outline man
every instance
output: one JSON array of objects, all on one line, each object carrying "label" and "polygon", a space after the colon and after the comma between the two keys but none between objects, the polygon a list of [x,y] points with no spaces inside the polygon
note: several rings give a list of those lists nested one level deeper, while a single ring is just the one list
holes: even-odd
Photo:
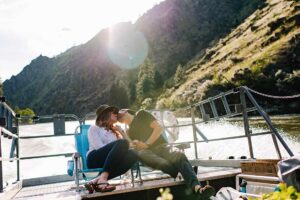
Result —
[{"label": "man", "polygon": [[154,117],[148,112],[144,110],[140,110],[135,114],[131,111],[127,109],[119,109],[118,120],[119,122],[127,124],[129,128],[127,132],[128,137],[132,140],[133,147],[138,150],[138,155],[140,159],[144,164],[153,168],[161,170],[176,179],[178,172],[180,172],[184,179],[187,186],[191,188],[194,192],[200,195],[202,199],[209,199],[209,197],[215,194],[214,188],[208,185],[202,187],[192,167],[184,153],[176,151],[171,151],[170,147],[167,146],[167,141],[164,139],[163,134],[164,129]]}]

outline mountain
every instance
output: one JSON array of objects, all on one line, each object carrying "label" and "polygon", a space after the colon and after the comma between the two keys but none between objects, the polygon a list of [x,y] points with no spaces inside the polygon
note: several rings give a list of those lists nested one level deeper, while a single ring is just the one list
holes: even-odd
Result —
[{"label": "mountain", "polygon": [[[266,6],[257,10],[227,36],[221,39],[212,47],[206,50],[205,54],[200,53],[193,58],[189,63],[184,66],[186,70],[185,76],[180,85],[176,87],[169,88],[168,92],[161,96],[159,104],[163,106],[164,104],[171,105],[184,105],[188,103],[192,103],[227,90],[244,85],[263,93],[284,96],[299,94],[300,88],[300,27],[300,6],[299,1],[279,0],[267,0]],[[299,102],[286,99],[282,101],[272,99],[272,104],[279,104],[277,110],[281,112],[300,112],[300,106]],[[257,96],[264,101],[267,99]]]},{"label": "mountain", "polygon": [[156,6],[137,20],[136,25],[145,35],[151,48],[149,55],[152,61],[163,77],[168,78],[175,73],[178,64],[185,64],[197,54],[200,52],[204,52],[206,48],[215,43],[216,41],[230,33],[231,29],[237,26],[247,17],[257,9],[264,6],[264,1],[258,0],[243,0],[245,1],[234,0],[167,0]]},{"label": "mountain", "polygon": [[[194,58],[205,56],[206,49],[215,45],[220,39],[225,37],[249,16],[258,9],[263,9],[267,4],[262,0],[226,0],[222,1],[216,0],[166,0],[153,8],[139,18],[135,24],[127,23],[120,23],[114,27],[102,30],[93,38],[85,44],[73,47],[60,55],[50,58],[41,55],[35,59],[17,75],[3,83],[4,93],[10,104],[14,107],[31,107],[37,114],[72,113],[83,115],[93,110],[102,103],[108,103],[123,107],[128,107],[141,102],[136,100],[136,85],[140,80],[142,68],[132,69],[123,69],[112,60],[109,41],[112,34],[124,39],[131,32],[140,32],[147,40],[148,57],[156,75],[156,88],[152,88],[154,100],[161,92],[165,94],[165,89],[158,87],[162,87],[163,81],[171,83],[178,65],[184,65],[186,70]],[[129,56],[129,62],[137,62],[135,57]],[[127,48],[126,44],[122,44],[121,48]],[[173,84],[165,84],[166,89]]]},{"label": "mountain", "polygon": [[108,101],[108,91],[111,84],[114,80],[115,74],[120,71],[118,67],[111,62],[107,54],[107,44],[108,30],[104,30],[85,44],[72,48],[61,54],[55,57],[51,58],[42,55],[33,60],[30,64],[23,69],[21,73],[4,82],[4,93],[10,103],[21,108],[26,107],[33,108],[35,112],[43,114],[62,113],[76,113],[74,114],[86,113],[100,104]]}]

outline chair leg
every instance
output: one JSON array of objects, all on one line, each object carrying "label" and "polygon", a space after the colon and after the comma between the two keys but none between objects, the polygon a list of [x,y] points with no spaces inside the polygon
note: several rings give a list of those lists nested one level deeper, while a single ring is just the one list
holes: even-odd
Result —
[{"label": "chair leg", "polygon": [[131,170],[131,182],[133,188],[134,186],[134,173],[132,168]]},{"label": "chair leg", "polygon": [[137,167],[137,172],[139,177],[139,181],[142,186],[143,182],[141,175],[141,171],[139,163]]},{"label": "chair leg", "polygon": [[78,166],[79,162],[78,164],[79,161],[78,158],[73,159],[75,160],[75,180],[76,188],[76,192],[79,192],[80,191],[79,184],[79,171]]}]

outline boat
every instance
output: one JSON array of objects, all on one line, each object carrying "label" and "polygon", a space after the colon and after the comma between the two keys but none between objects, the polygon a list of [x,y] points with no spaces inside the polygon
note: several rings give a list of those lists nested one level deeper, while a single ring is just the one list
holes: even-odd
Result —
[{"label": "boat", "polygon": [[[217,191],[225,187],[230,187],[238,190],[243,180],[251,181],[255,186],[259,185],[263,188],[274,186],[280,182],[274,167],[277,161],[283,159],[282,146],[288,158],[295,155],[292,150],[272,123],[271,119],[261,106],[256,101],[250,88],[243,86],[206,99],[175,111],[152,110],[160,115],[161,122],[167,132],[179,131],[184,128],[189,128],[193,134],[191,140],[178,142],[174,140],[168,143],[173,147],[178,147],[182,151],[192,152],[189,158],[201,183],[212,185]],[[79,134],[75,131],[70,133],[66,131],[66,124],[71,121],[77,127],[88,123],[93,114],[89,113],[82,118],[72,114],[59,114],[42,116],[26,117],[18,115],[6,104],[5,97],[0,97],[0,127],[2,136],[0,138],[0,199],[109,199],[156,199],[160,194],[159,189],[164,188],[170,188],[171,192],[175,199],[194,199],[193,194],[187,191],[180,175],[175,179],[159,171],[141,166],[141,179],[133,176],[133,181],[126,175],[110,180],[110,184],[117,184],[117,190],[110,192],[89,194],[82,185],[82,177],[74,181],[74,176],[67,176],[67,163],[64,159],[61,164],[66,166],[65,174],[21,179],[21,162],[26,160],[30,163],[37,159],[50,159],[56,157],[71,159],[75,152],[62,152],[51,154],[32,156],[24,156],[20,147],[20,142],[40,139],[65,138],[69,140],[74,140],[74,135]],[[212,142],[225,142],[231,140],[245,140],[249,155],[236,158],[232,156],[225,159],[204,158],[199,155],[201,151],[200,144],[208,144]],[[224,137],[212,138],[208,136],[200,129],[198,125],[241,117],[243,122],[244,134]],[[263,135],[269,135],[269,144],[274,146],[277,158],[263,162],[265,169],[261,171],[254,170],[252,174],[247,173],[247,163],[254,163],[258,161],[253,144],[253,138]],[[53,123],[53,134],[20,135],[21,120],[29,120],[33,123]],[[250,116],[260,116],[269,127],[268,131],[253,133],[249,122]],[[6,171],[2,168],[4,162],[14,163],[16,175],[12,183],[3,183]],[[172,113],[176,116],[185,116],[189,115],[188,120],[177,120],[176,124],[168,124],[163,120],[165,112]],[[11,140],[10,152],[2,152],[1,140]],[[259,194],[244,193],[250,197],[259,197]],[[271,169],[267,167],[271,167],[273,171],[263,171]],[[7,158],[1,155],[9,155]],[[81,182],[77,186],[76,181]]]}]

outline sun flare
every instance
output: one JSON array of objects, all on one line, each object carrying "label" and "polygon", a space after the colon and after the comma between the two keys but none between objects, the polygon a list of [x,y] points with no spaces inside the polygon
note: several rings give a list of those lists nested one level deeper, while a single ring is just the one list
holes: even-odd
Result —
[{"label": "sun flare", "polygon": [[[65,51],[72,46],[82,44],[94,37],[98,32],[115,24],[121,22],[134,22],[149,9],[163,0],[149,0],[145,1],[135,0],[122,1],[118,0],[33,0],[16,0],[0,1],[0,44],[0,66],[8,66],[9,70],[1,69],[2,77],[3,81],[8,78],[13,74],[16,74],[33,59],[41,54],[50,57],[57,55]],[[8,51],[7,46],[12,50]]]}]

